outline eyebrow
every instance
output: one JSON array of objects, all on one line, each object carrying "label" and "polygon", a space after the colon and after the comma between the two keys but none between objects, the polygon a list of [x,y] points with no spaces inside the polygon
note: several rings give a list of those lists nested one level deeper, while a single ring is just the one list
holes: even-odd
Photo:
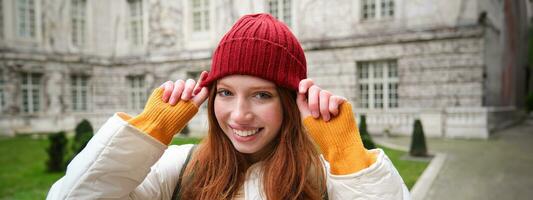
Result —
[{"label": "eyebrow", "polygon": [[251,90],[257,90],[266,89],[270,89],[274,90],[277,88],[274,86],[259,86],[257,87],[250,87]]},{"label": "eyebrow", "polygon": [[[269,89],[275,90],[276,88],[276,86],[254,86],[256,87],[251,87],[248,89],[253,90]],[[225,87],[232,88],[232,87],[226,84],[219,82],[218,85],[218,87]]]}]

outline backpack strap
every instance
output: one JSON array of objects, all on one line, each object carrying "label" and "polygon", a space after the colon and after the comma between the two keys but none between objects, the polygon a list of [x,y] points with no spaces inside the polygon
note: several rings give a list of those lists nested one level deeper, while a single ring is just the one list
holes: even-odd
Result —
[{"label": "backpack strap", "polygon": [[181,198],[180,194],[181,188],[181,184],[185,170],[190,160],[191,156],[195,149],[196,149],[197,145],[195,143],[188,153],[187,157],[181,169],[177,183],[175,188],[171,199],[174,200],[180,200]]},{"label": "backpack strap", "polygon": [[[323,190],[322,193],[322,200],[329,200],[327,188],[327,184],[326,183],[326,187],[322,187],[320,188],[325,188],[324,192]],[[326,174],[325,176],[323,177],[327,179],[326,175],[327,176]],[[319,182],[322,183],[322,182],[323,181]]]}]

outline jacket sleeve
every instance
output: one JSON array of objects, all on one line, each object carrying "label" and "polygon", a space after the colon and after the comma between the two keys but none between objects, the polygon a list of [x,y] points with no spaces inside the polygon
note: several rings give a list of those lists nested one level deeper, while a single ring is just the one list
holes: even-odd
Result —
[{"label": "jacket sleeve", "polygon": [[381,149],[368,150],[369,152],[376,155],[376,161],[369,167],[355,173],[343,175],[336,175],[331,173],[329,169],[329,163],[323,159],[325,166],[327,179],[328,195],[329,199],[338,200],[344,199],[359,200],[410,200],[410,194],[403,180],[390,160]]},{"label": "jacket sleeve", "polygon": [[168,148],[160,142],[130,125],[115,113],[100,129],[89,142],[85,149],[76,156],[68,166],[66,174],[52,186],[46,199],[170,199],[179,175],[180,170],[192,145],[172,146]]}]

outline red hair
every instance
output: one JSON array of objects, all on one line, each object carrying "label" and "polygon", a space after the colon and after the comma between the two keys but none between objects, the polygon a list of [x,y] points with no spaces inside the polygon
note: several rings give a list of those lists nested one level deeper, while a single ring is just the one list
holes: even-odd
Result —
[{"label": "red hair", "polygon": [[[294,91],[281,87],[277,87],[283,110],[283,119],[280,132],[272,142],[273,150],[262,161],[262,179],[263,190],[266,198],[271,200],[284,199],[321,199],[326,190],[324,169],[319,157],[319,153],[304,129],[296,102],[296,95]],[[251,164],[242,153],[236,150],[219,125],[214,112],[214,100],[216,96],[216,82],[211,84],[208,105],[208,121],[209,125],[208,136],[204,138],[191,160],[185,171],[181,199],[232,199],[243,185],[246,176],[246,172]]]}]

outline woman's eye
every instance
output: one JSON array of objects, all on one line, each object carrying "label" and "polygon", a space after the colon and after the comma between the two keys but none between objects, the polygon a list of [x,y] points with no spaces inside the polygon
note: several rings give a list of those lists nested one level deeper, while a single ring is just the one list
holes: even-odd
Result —
[{"label": "woman's eye", "polygon": [[231,96],[232,95],[230,91],[226,90],[221,90],[217,92],[218,95],[223,97],[227,96]]},{"label": "woman's eye", "polygon": [[272,95],[266,92],[259,92],[255,94],[255,97],[259,99],[268,99],[272,97]]}]

